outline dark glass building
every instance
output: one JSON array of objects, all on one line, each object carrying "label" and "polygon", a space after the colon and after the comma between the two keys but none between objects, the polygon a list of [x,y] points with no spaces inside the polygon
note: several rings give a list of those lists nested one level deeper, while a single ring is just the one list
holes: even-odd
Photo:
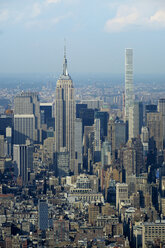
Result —
[{"label": "dark glass building", "polygon": [[107,112],[103,112],[100,111],[96,112],[95,111],[94,118],[96,119],[100,119],[100,136],[101,140],[103,140],[105,136],[106,137],[107,136],[108,122],[109,118],[109,114]]},{"label": "dark glass building", "polygon": [[79,117],[77,117],[82,119],[82,125],[83,135],[84,133],[84,126],[92,126],[94,123],[94,110],[92,109],[84,108],[80,108],[79,111]]},{"label": "dark glass building", "polygon": [[76,104],[76,118],[81,118],[80,115],[80,110],[83,109],[87,109],[87,104]]},{"label": "dark glass building", "polygon": [[53,127],[52,128],[54,129],[55,124],[55,120],[52,116],[53,107],[51,103],[40,103],[40,107],[41,119],[41,124],[47,124],[47,128]]},{"label": "dark glass building", "polygon": [[0,116],[0,135],[4,135],[6,138],[6,128],[9,127],[13,128],[13,118],[11,116],[3,115],[5,114],[1,115]]}]

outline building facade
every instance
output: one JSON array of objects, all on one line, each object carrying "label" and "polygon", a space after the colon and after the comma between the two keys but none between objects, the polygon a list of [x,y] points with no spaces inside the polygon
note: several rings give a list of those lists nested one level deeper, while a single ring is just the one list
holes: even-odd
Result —
[{"label": "building facade", "polygon": [[24,144],[26,143],[26,139],[30,139],[32,142],[36,143],[40,143],[41,141],[41,128],[40,109],[40,105],[39,101],[38,94],[33,92],[22,92],[21,94],[15,97],[14,102],[14,144]]},{"label": "building facade", "polygon": [[129,118],[129,107],[131,107],[133,103],[134,94],[133,85],[133,49],[127,48],[125,51],[125,120],[127,121]]},{"label": "building facade", "polygon": [[26,185],[28,181],[28,172],[32,169],[33,165],[33,146],[31,145],[14,145],[13,149],[13,153],[14,157],[13,160],[16,164],[17,170],[16,175],[20,176],[24,185]]},{"label": "building facade", "polygon": [[158,110],[161,114],[162,116],[162,121],[163,135],[163,147],[165,147],[165,99],[159,99],[158,104]]},{"label": "building facade", "polygon": [[162,117],[161,113],[157,112],[153,113],[147,113],[147,126],[149,130],[149,135],[151,140],[152,137],[156,143],[156,145],[157,151],[161,151],[163,148],[163,132]]},{"label": "building facade", "polygon": [[75,152],[77,161],[78,171],[80,170],[78,169],[82,169],[82,150],[83,146],[82,133],[82,120],[80,118],[76,118],[75,121]]},{"label": "building facade", "polygon": [[124,183],[117,183],[116,186],[116,208],[119,208],[120,202],[127,200],[128,200],[128,185]]},{"label": "building facade", "polygon": [[46,200],[39,200],[38,209],[38,225],[40,230],[45,231],[48,227],[48,204]]},{"label": "building facade", "polygon": [[144,248],[148,247],[149,243],[150,245],[156,243],[157,241],[161,241],[165,242],[165,223],[144,223],[143,227],[142,228],[142,247]]},{"label": "building facade", "polygon": [[133,102],[132,106],[130,107],[129,108],[129,139],[134,138],[140,137],[138,136],[140,135],[143,122],[143,108],[142,103],[138,102]]},{"label": "building facade", "polygon": [[66,53],[64,56],[63,70],[63,74],[62,74],[57,82],[56,89],[55,110],[55,133],[56,147],[55,145],[56,152],[60,152],[60,148],[61,148],[65,147],[67,151],[68,151],[70,156],[70,160],[74,159],[75,157],[75,137],[74,139],[75,133],[75,109],[74,90],[73,83],[71,78],[67,70],[67,64]]}]

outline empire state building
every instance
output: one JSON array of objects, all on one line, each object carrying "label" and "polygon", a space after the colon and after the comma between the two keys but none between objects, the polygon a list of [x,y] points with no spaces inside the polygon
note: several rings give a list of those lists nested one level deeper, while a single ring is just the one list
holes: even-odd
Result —
[{"label": "empire state building", "polygon": [[74,133],[75,111],[74,89],[72,80],[67,70],[67,66],[66,51],[64,54],[63,71],[62,75],[60,77],[57,82],[56,88],[55,109],[55,146],[56,152],[60,152],[61,148],[65,148],[69,153],[70,157],[70,161],[75,158],[75,148]]}]

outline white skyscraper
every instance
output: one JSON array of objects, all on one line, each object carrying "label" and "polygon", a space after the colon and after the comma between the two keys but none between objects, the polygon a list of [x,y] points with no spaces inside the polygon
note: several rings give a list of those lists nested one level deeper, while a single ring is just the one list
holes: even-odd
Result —
[{"label": "white skyscraper", "polygon": [[133,49],[127,48],[125,51],[125,120],[128,121],[129,119],[129,107],[131,107],[133,103],[134,98],[133,81]]},{"label": "white skyscraper", "polygon": [[74,139],[75,133],[74,127],[75,119],[75,109],[74,90],[73,83],[71,78],[67,70],[67,63],[66,54],[64,54],[63,73],[57,82],[56,89],[55,110],[55,136],[56,152],[60,152],[60,148],[65,147],[68,152],[69,152],[70,156],[70,161],[74,159],[75,157],[75,137]]}]

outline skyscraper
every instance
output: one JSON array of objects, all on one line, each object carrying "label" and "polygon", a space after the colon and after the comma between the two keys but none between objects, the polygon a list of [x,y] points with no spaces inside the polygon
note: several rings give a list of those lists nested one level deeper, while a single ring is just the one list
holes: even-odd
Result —
[{"label": "skyscraper", "polygon": [[39,199],[38,210],[38,225],[40,230],[45,231],[48,227],[48,204],[46,200],[41,199],[40,201]]},{"label": "skyscraper", "polygon": [[75,110],[74,89],[72,80],[67,70],[67,64],[66,53],[64,53],[63,73],[62,74],[57,82],[56,89],[55,110],[55,128],[56,152],[60,152],[60,148],[65,147],[66,147],[66,149],[69,153],[70,157],[70,161],[75,158],[75,150],[74,141],[75,143],[74,134]]},{"label": "skyscraper", "polygon": [[143,106],[141,102],[134,102],[133,101],[132,106],[129,107],[129,139],[137,137],[140,135],[143,122]]},{"label": "skyscraper", "polygon": [[[98,162],[101,161],[101,146],[100,131],[100,119],[95,119],[94,124],[94,162]],[[91,151],[91,146],[89,146],[89,147]],[[89,152],[88,154],[88,160],[89,158]]]},{"label": "skyscraper", "polygon": [[144,170],[143,165],[143,146],[141,142],[140,138],[132,138],[132,139],[128,141],[126,145],[120,149],[120,161],[125,171],[125,176],[126,182],[128,182],[128,178],[133,175],[139,176],[141,172],[145,171]]},{"label": "skyscraper", "polygon": [[129,107],[131,107],[133,103],[134,96],[133,83],[133,49],[127,48],[125,51],[125,120],[128,121],[129,117]]},{"label": "skyscraper", "polygon": [[0,135],[0,157],[4,157],[4,135]]},{"label": "skyscraper", "polygon": [[165,99],[159,99],[158,104],[158,111],[161,113],[162,117],[163,132],[163,144],[165,148]]},{"label": "skyscraper", "polygon": [[108,112],[98,111],[96,113],[95,111],[94,117],[95,115],[95,119],[100,119],[100,137],[103,142],[104,139],[107,135],[108,124],[109,116]]},{"label": "skyscraper", "polygon": [[148,127],[144,126],[143,126],[141,130],[141,141],[143,145],[143,154],[146,158],[149,148],[149,131]]},{"label": "skyscraper", "polygon": [[[85,126],[92,126],[94,123],[94,111],[93,109],[89,109],[84,107],[85,108],[80,108],[79,111],[78,119],[79,118],[83,119],[82,120],[82,127],[83,133],[84,135],[84,130]],[[80,104],[76,104],[78,105],[80,106]]]},{"label": "skyscraper", "polygon": [[151,140],[153,138],[156,143],[156,147],[158,152],[162,150],[163,148],[163,127],[162,118],[162,114],[158,112],[153,113],[151,112],[152,113],[147,113],[147,126],[149,130],[149,136]]},{"label": "skyscraper", "polygon": [[128,185],[124,183],[117,183],[116,186],[116,208],[119,208],[120,203],[123,201],[127,200],[128,198]]},{"label": "skyscraper", "polygon": [[22,179],[22,183],[25,185],[27,184],[28,180],[28,171],[32,171],[31,170],[33,166],[33,146],[29,144],[25,144],[27,145],[14,145],[13,149],[14,157],[13,159],[16,164],[18,172],[18,177],[19,175]]},{"label": "skyscraper", "polygon": [[12,156],[12,128],[11,127],[7,127],[6,129],[6,133],[5,146],[5,156],[10,157]]},{"label": "skyscraper", "polygon": [[82,149],[83,145],[82,141],[83,143],[82,136],[82,120],[80,118],[76,118],[75,121],[75,149],[76,157],[78,164],[78,169],[77,167],[78,171],[82,168]]},{"label": "skyscraper", "polygon": [[100,119],[95,119],[94,124],[94,134],[95,140],[94,147],[95,151],[101,151],[101,147],[100,132]]},{"label": "skyscraper", "polygon": [[108,123],[108,140],[111,144],[112,152],[113,159],[114,158],[117,156],[119,150],[122,144],[123,146],[126,142],[126,125],[122,120],[118,119],[115,120],[111,119],[110,119]]},{"label": "skyscraper", "polygon": [[30,139],[31,141],[35,141],[35,118],[34,114],[26,114],[22,115],[14,115],[14,144],[25,144],[27,139]]},{"label": "skyscraper", "polygon": [[58,152],[55,154],[55,158],[57,167],[57,174],[60,178],[63,177],[69,176],[70,170],[69,166],[70,164],[70,158],[69,154],[70,155],[66,148],[67,147],[61,147],[60,150],[60,152]]},{"label": "skyscraper", "polygon": [[13,120],[12,116],[9,116],[2,114],[0,116],[0,135],[4,135],[6,138],[6,128],[9,127],[13,128]]},{"label": "skyscraper", "polygon": [[15,97],[14,102],[14,144],[24,144],[26,143],[26,139],[29,139],[35,143],[39,143],[41,140],[41,127],[40,122],[41,124],[40,115],[40,108],[39,99],[37,93],[29,92],[22,92],[21,94]]},{"label": "skyscraper", "polygon": [[46,124],[47,129],[51,127],[52,128],[56,127],[55,126],[54,119],[52,116],[53,116],[53,104],[51,103],[40,103],[40,107],[41,119],[41,125]]},{"label": "skyscraper", "polygon": [[143,121],[146,126],[147,124],[147,114],[150,113],[154,113],[158,111],[157,109],[157,105],[153,104],[147,104],[146,106],[145,104],[144,111],[144,121]]},{"label": "skyscraper", "polygon": [[103,142],[101,152],[101,161],[103,166],[107,166],[111,164],[112,157],[111,154],[112,154],[111,147],[111,142],[110,142],[106,140],[106,141]]}]

